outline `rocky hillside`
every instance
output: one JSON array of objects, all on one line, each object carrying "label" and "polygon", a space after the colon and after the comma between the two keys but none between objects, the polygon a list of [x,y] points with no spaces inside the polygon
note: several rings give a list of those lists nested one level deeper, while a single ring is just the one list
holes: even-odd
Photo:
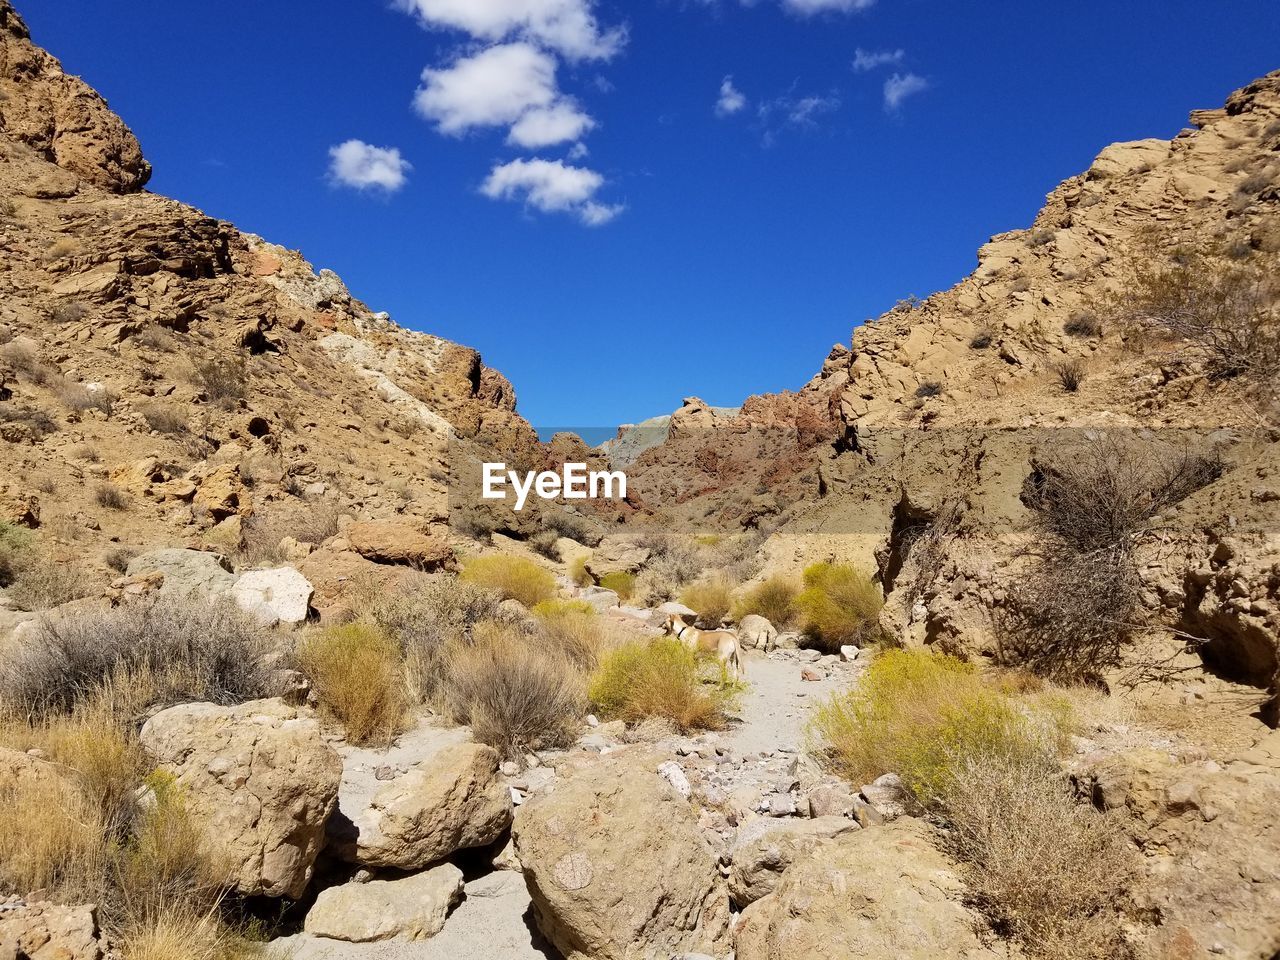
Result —
[{"label": "rocky hillside", "polygon": [[530,427],[516,412],[513,387],[469,348],[402,328],[353,297],[335,273],[315,270],[302,257],[178,202],[142,191],[151,171],[135,138],[102,98],[32,42],[23,22],[8,1],[0,6],[0,516],[32,527],[100,581],[110,575],[105,562],[141,545],[208,543],[226,551],[274,552],[286,534],[320,543],[337,515],[402,519],[410,528],[444,529],[450,459],[462,460],[472,440],[514,462],[543,456]]}]

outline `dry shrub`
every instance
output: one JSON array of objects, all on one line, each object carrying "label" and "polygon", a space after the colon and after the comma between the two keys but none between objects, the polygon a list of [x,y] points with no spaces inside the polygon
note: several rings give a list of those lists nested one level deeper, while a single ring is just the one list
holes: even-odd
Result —
[{"label": "dry shrub", "polygon": [[614,571],[604,575],[600,578],[599,585],[603,588],[611,590],[617,593],[621,602],[628,603],[634,595],[636,590],[636,575],[623,571]]},{"label": "dry shrub", "polygon": [[178,404],[167,402],[158,402],[145,405],[139,411],[149,429],[167,435],[179,435],[186,434],[189,430],[188,420],[185,411]]},{"label": "dry shrub", "polygon": [[96,390],[82,383],[59,379],[55,387],[58,398],[65,406],[74,411],[81,412],[89,410],[97,410],[109,417],[113,414],[116,396],[113,392],[99,385]]},{"label": "dry shrub", "polygon": [[133,923],[121,933],[121,960],[236,960],[258,955],[255,951],[244,949],[234,936],[220,923],[215,915],[190,908],[179,907],[144,921]]},{"label": "dry shrub", "polygon": [[710,579],[689,585],[680,593],[679,601],[697,613],[698,622],[707,627],[718,627],[728,614],[732,605],[733,588],[729,581],[722,576],[716,576]]},{"label": "dry shrub", "polygon": [[803,575],[804,588],[794,602],[800,612],[805,635],[814,646],[831,653],[848,644],[865,644],[878,639],[880,631],[877,618],[884,603],[879,588],[869,577],[847,564],[818,563],[806,568]]},{"label": "dry shrub", "polygon": [[604,639],[599,617],[593,607],[584,601],[564,600],[549,600],[538,603],[532,611],[541,628],[543,638],[548,642],[548,646],[558,651],[581,669],[590,670],[596,666]]},{"label": "dry shrub", "polygon": [[1115,817],[1076,802],[1062,776],[1052,765],[996,756],[972,756],[956,764],[947,797],[946,817],[952,828],[947,835],[952,851],[961,862],[968,888],[979,906],[1001,932],[1026,944],[1035,955],[1056,960],[1110,960],[1128,955],[1119,911],[1134,873],[1134,858]]},{"label": "dry shrub", "polygon": [[1077,392],[1086,377],[1086,371],[1084,363],[1079,358],[1056,363],[1052,366],[1052,370],[1062,390],[1069,393]]},{"label": "dry shrub", "polygon": [[701,729],[721,729],[726,723],[725,713],[731,703],[734,689],[717,665],[698,657],[694,652],[674,638],[660,637],[651,640],[626,642],[605,654],[591,679],[588,692],[591,701],[602,715],[635,724],[650,718],[666,719],[683,732]]},{"label": "dry shrub", "polygon": [[0,423],[16,424],[26,428],[31,437],[38,441],[58,431],[58,425],[48,413],[38,408],[7,402],[0,402]]},{"label": "dry shrub", "polygon": [[787,577],[775,576],[747,589],[737,600],[733,608],[733,617],[737,622],[749,615],[761,616],[780,629],[785,629],[793,624],[797,614],[796,602],[800,592],[798,585]]},{"label": "dry shrub", "polygon": [[591,585],[594,581],[587,569],[588,556],[584,554],[576,557],[570,562],[568,569],[569,576],[575,585],[580,586],[584,586]]},{"label": "dry shrub", "polygon": [[473,557],[465,562],[461,577],[463,581],[495,591],[505,599],[515,599],[529,608],[554,596],[556,591],[554,576],[533,561],[525,558],[495,554]]},{"label": "dry shrub", "polygon": [[1237,262],[1217,251],[1177,247],[1161,250],[1156,240],[1134,262],[1122,293],[1111,302],[1110,311],[1121,324],[1180,342],[1186,353],[1202,361],[1211,375],[1221,378],[1243,376],[1266,379],[1280,371],[1280,316],[1276,315],[1279,291],[1271,268],[1254,262]]},{"label": "dry shrub", "polygon": [[239,357],[209,358],[195,362],[192,369],[192,383],[203,389],[208,399],[226,408],[234,408],[248,393],[248,374],[244,360]]},{"label": "dry shrub", "polygon": [[494,747],[511,760],[538,749],[569,746],[578,736],[585,707],[583,674],[568,657],[555,650],[539,650],[530,645],[529,638],[501,625],[485,621],[475,630],[471,642],[451,645],[448,654],[448,688],[446,698],[455,720],[470,724],[476,739]]},{"label": "dry shrub", "polygon": [[43,617],[35,634],[0,662],[0,702],[31,716],[69,712],[98,693],[110,682],[121,683],[130,675],[146,675],[149,691],[144,705],[199,701],[229,704],[274,695],[278,685],[263,659],[269,650],[270,634],[229,600],[206,602],[187,597],[157,596],[138,599],[115,607],[63,611]]},{"label": "dry shrub", "polygon": [[101,874],[104,855],[103,843],[106,827],[95,804],[77,790],[71,781],[54,777],[18,777],[0,780],[0,890],[11,895],[40,890],[72,900],[96,891],[95,878]]},{"label": "dry shrub", "polygon": [[112,484],[103,482],[97,485],[94,491],[94,500],[98,505],[107,509],[118,510],[126,510],[129,504],[128,496],[122,489]]},{"label": "dry shrub", "polygon": [[1220,476],[1224,465],[1216,455],[1202,456],[1184,448],[1171,450],[1140,440],[1128,442],[1104,433],[1056,452],[1030,476],[1023,498],[1034,509],[1036,525],[1042,536],[1026,571],[1014,580],[1003,616],[997,621],[1001,660],[1062,682],[1086,681],[1119,663],[1134,631],[1140,627],[1141,584],[1134,553],[1160,513]]},{"label": "dry shrub", "polygon": [[602,536],[596,525],[586,518],[575,514],[549,509],[540,514],[540,522],[543,530],[557,537],[565,537],[590,547],[598,545]]},{"label": "dry shrub", "polygon": [[408,726],[409,702],[404,682],[401,651],[393,639],[377,627],[361,622],[317,631],[302,640],[295,653],[301,669],[312,681],[314,692],[323,710],[342,723],[349,743],[357,744],[389,745]]},{"label": "dry shrub", "polygon": [[1069,336],[1086,339],[1101,336],[1102,332],[1102,326],[1095,314],[1087,310],[1079,310],[1070,314],[1064,325],[1064,332]]},{"label": "dry shrub", "polygon": [[10,583],[8,595],[21,608],[31,611],[46,610],[92,594],[98,585],[80,563],[64,556],[56,556],[36,547],[34,540],[28,540],[23,546],[6,548],[4,538],[0,535],[0,584]]}]

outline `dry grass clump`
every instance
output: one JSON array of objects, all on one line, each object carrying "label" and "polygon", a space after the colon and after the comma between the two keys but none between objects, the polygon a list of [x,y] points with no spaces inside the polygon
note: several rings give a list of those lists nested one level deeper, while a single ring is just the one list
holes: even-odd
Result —
[{"label": "dry grass clump", "polygon": [[107,509],[118,510],[128,509],[129,501],[127,494],[120,488],[112,484],[104,482],[97,485],[94,491],[94,500],[98,505]]},{"label": "dry grass clump", "polygon": [[682,731],[723,728],[735,690],[718,665],[700,657],[674,638],[661,637],[650,640],[626,642],[605,654],[590,681],[588,693],[591,702],[602,715],[634,723],[656,718],[668,721]]},{"label": "dry grass clump", "polygon": [[58,423],[46,412],[38,408],[10,402],[0,402],[0,423],[16,424],[26,429],[32,439],[39,441],[58,430]]},{"label": "dry grass clump", "polygon": [[600,579],[599,586],[617,593],[621,602],[626,603],[630,601],[634,595],[636,590],[637,579],[634,574],[623,571],[614,571],[603,575]]},{"label": "dry grass clump", "polygon": [[349,742],[360,745],[388,745],[407,728],[409,700],[402,673],[402,653],[394,640],[375,626],[361,622],[320,630],[303,639],[295,652],[299,666],[310,679],[321,708],[343,724]]},{"label": "dry grass clump", "polygon": [[543,639],[581,669],[590,670],[596,666],[604,638],[599,616],[591,605],[583,601],[567,600],[548,600],[535,605],[532,611],[541,629]]},{"label": "dry grass clump", "polygon": [[707,627],[718,627],[727,616],[732,606],[733,587],[725,577],[718,575],[709,579],[689,585],[680,593],[679,601],[697,613],[698,622]]},{"label": "dry grass clump", "polygon": [[477,740],[497,748],[506,758],[518,758],[533,750],[568,746],[578,737],[586,704],[584,676],[575,663],[558,650],[537,650],[527,637],[498,624],[487,622],[478,625],[470,643],[451,645],[448,654],[447,702],[456,721],[470,724]]},{"label": "dry grass clump", "polygon": [[71,410],[79,412],[90,410],[98,410],[108,417],[113,414],[117,398],[114,392],[99,385],[96,389],[84,384],[59,378],[54,388],[60,401]]},{"label": "dry grass clump", "polygon": [[1056,960],[1126,956],[1118,910],[1132,872],[1132,855],[1114,821],[1076,802],[1057,765],[1066,722],[1059,705],[1043,699],[1037,703],[1019,699],[983,681],[969,664],[923,651],[890,650],[878,655],[856,690],[834,696],[817,710],[810,731],[834,768],[856,786],[886,772],[897,772],[917,800],[948,826],[944,836],[961,863],[974,898],[1001,931],[1016,938],[1034,955]]},{"label": "dry grass clump", "polygon": [[1077,392],[1086,377],[1086,369],[1084,363],[1077,358],[1056,363],[1052,366],[1052,370],[1062,391],[1072,393]]},{"label": "dry grass clump", "polygon": [[96,587],[94,580],[79,562],[71,559],[52,555],[39,547],[35,538],[27,531],[11,524],[0,523],[0,586],[7,586],[9,598],[22,609],[33,611],[48,609],[89,595]]},{"label": "dry grass clump", "polygon": [[747,589],[733,605],[733,620],[740,621],[749,614],[763,617],[780,630],[793,625],[798,613],[796,602],[801,589],[788,577],[775,576]]},{"label": "dry grass clump", "polygon": [[877,585],[850,564],[819,563],[806,568],[803,575],[804,588],[796,598],[795,604],[800,613],[805,635],[813,645],[829,653],[836,653],[841,645],[865,644],[879,638],[878,617],[884,601]]},{"label": "dry grass clump", "polygon": [[587,569],[588,556],[584,554],[575,557],[570,563],[568,567],[568,574],[573,583],[578,586],[584,586],[591,585],[594,581]]},{"label": "dry grass clump", "polygon": [[109,681],[119,682],[128,676],[146,675],[149,688],[143,705],[196,701],[230,704],[272,695],[277,686],[271,671],[262,661],[270,646],[270,634],[228,600],[205,602],[185,597],[155,596],[135,600],[116,607],[70,610],[43,617],[35,634],[0,662],[0,701],[33,717],[69,712],[92,697]]},{"label": "dry grass clump", "polygon": [[554,576],[533,561],[520,557],[494,554],[474,557],[466,561],[461,576],[462,580],[494,591],[506,599],[515,599],[527,607],[531,607],[554,596],[556,591]]},{"label": "dry grass clump", "polygon": [[1139,620],[1141,585],[1134,553],[1160,513],[1220,476],[1224,465],[1216,456],[1201,456],[1186,449],[1166,450],[1140,439],[1129,443],[1107,433],[1059,451],[1032,474],[1023,498],[1035,509],[1036,524],[1042,538],[1026,571],[1013,582],[1008,605],[998,625],[1001,659],[1064,683],[1086,680],[1119,663]]},{"label": "dry grass clump", "polygon": [[185,412],[179,405],[168,402],[158,402],[145,405],[139,411],[149,429],[167,435],[181,435],[189,432],[189,423]]},{"label": "dry grass clump", "polygon": [[191,377],[193,384],[203,389],[207,398],[211,401],[226,408],[234,408],[248,393],[248,373],[244,360],[239,357],[225,357],[198,361],[193,364]]}]

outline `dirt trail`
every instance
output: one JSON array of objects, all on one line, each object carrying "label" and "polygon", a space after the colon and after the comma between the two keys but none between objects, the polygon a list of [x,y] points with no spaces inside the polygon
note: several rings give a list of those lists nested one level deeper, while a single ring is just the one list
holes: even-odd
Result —
[{"label": "dirt trail", "polygon": [[[354,944],[299,934],[276,942],[298,960],[547,960],[558,955],[542,941],[532,924],[529,896],[521,874],[511,871],[497,871],[467,881],[464,898],[439,934],[425,942]],[[809,665],[798,652],[776,652],[768,656],[749,651],[746,664],[747,690],[742,694],[736,719],[729,730],[698,739],[737,756],[739,765],[723,769],[731,781],[752,780],[752,769],[769,770],[779,764],[784,765],[804,748],[806,723],[814,704],[832,692],[847,686],[856,677],[857,667],[827,658]],[[379,766],[409,767],[446,745],[466,737],[465,729],[445,730],[425,722],[387,751],[343,749],[346,766],[343,779],[343,805],[356,807],[378,787],[374,774]],[[821,679],[802,679],[806,666]],[[696,754],[681,759],[696,762]],[[687,747],[690,741],[678,738]]]}]

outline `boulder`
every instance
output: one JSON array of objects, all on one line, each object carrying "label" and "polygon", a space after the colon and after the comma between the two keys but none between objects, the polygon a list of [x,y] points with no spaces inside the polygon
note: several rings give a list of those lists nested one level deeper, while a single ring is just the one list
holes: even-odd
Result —
[{"label": "boulder", "polygon": [[666,618],[671,615],[676,615],[692,622],[697,616],[697,612],[686,605],[675,601],[667,601],[657,607],[656,612],[658,615],[658,626],[665,622]]},{"label": "boulder", "polygon": [[329,826],[336,854],[348,862],[370,867],[418,870],[462,850],[492,844],[511,823],[512,802],[509,790],[499,776],[499,754],[484,744],[459,743],[439,751],[426,762],[389,781],[374,794],[366,810],[346,810]]},{"label": "boulder", "polygon": [[30,902],[14,897],[0,900],[0,960],[102,960],[106,955],[106,947],[101,938],[95,908],[90,905],[66,906],[43,902]]},{"label": "boulder", "polygon": [[232,595],[239,607],[258,616],[262,620],[270,624],[280,623],[295,624],[303,622],[307,617],[314,589],[308,580],[294,568],[288,566],[270,569],[249,571],[241,576],[232,589]]},{"label": "boulder", "polygon": [[649,559],[650,550],[627,540],[605,538],[585,562],[585,570],[597,581],[607,574],[617,572],[634,574],[638,572]]},{"label": "boulder", "polygon": [[296,564],[296,568],[315,588],[311,603],[319,611],[322,622],[341,622],[348,613],[347,594],[353,585],[367,583],[375,585],[382,591],[391,591],[415,575],[409,568],[376,563],[353,551],[326,546],[315,551]]},{"label": "boulder", "polygon": [[388,940],[418,941],[432,937],[441,930],[450,911],[463,895],[463,871],[451,864],[443,864],[424,872],[401,879],[348,883],[322,890],[303,922],[305,932],[320,937],[358,943]]},{"label": "boulder", "polygon": [[772,894],[754,902],[743,912],[735,936],[737,960],[934,960],[940,957],[991,960],[1004,955],[985,947],[979,935],[984,926],[979,916],[961,904],[965,891],[950,862],[931,844],[926,827],[918,821],[903,820],[876,830],[854,830],[818,844],[787,868]]},{"label": "boulder", "polygon": [[406,523],[394,521],[357,521],[348,525],[342,533],[352,549],[366,559],[379,563],[407,565],[422,570],[432,570],[442,568],[453,562],[452,550],[444,540],[435,538]]},{"label": "boulder", "polygon": [[335,808],[342,770],[341,758],[324,741],[315,718],[278,700],[263,700],[230,707],[198,702],[169,708],[153,716],[142,728],[139,741],[160,768],[175,775],[188,809],[211,845],[226,857],[235,888],[244,895],[299,897],[310,880],[315,859],[324,844],[326,824]]},{"label": "boulder", "polygon": [[578,593],[578,597],[589,604],[596,610],[600,612],[619,607],[620,603],[620,596],[616,591],[602,587],[594,586],[581,589]]},{"label": "boulder", "polygon": [[773,892],[785,870],[797,859],[807,854],[821,842],[859,828],[857,823],[843,817],[823,817],[816,819],[783,819],[761,818],[750,821],[739,829],[731,851],[732,863],[728,880],[729,892],[738,908],[743,908]]},{"label": "boulder", "polygon": [[216,468],[197,482],[197,488],[192,500],[193,507],[204,512],[217,523],[239,512],[243,488],[238,465],[232,464],[225,464]]},{"label": "boulder", "polygon": [[776,644],[778,632],[771,622],[763,617],[755,614],[751,614],[744,617],[738,626],[737,632],[742,646],[749,649],[759,649],[764,652],[772,650]]},{"label": "boulder", "polygon": [[569,960],[619,960],[638,957],[667,957],[696,953],[719,957],[728,953],[729,901],[716,854],[701,831],[694,808],[657,771],[661,757],[640,748],[615,752],[572,769],[563,769],[554,789],[534,794],[520,807],[513,829],[515,846],[533,902],[535,922],[543,934]]},{"label": "boulder", "polygon": [[169,548],[142,553],[130,560],[126,570],[126,577],[137,578],[159,572],[164,577],[158,592],[166,594],[197,594],[212,597],[230,594],[237,581],[224,557],[216,553],[178,548]]}]

